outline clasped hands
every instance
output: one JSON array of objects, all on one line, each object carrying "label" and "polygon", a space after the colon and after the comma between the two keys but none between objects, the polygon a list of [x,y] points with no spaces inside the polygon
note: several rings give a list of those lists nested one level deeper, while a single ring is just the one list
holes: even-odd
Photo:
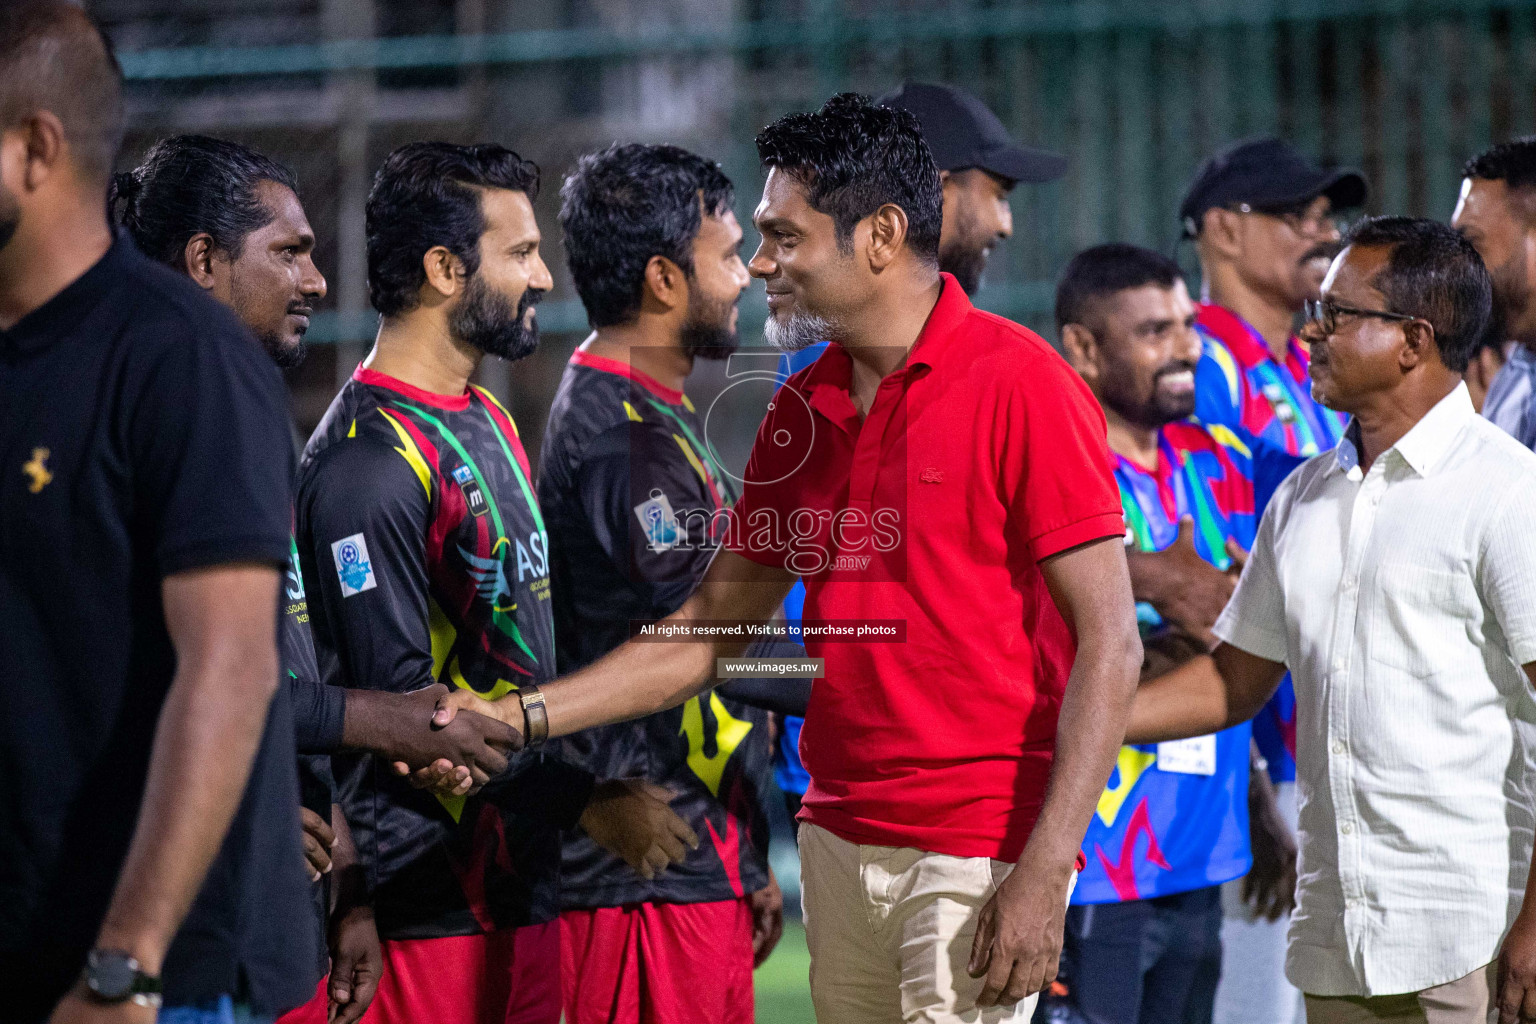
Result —
[{"label": "clasped hands", "polygon": [[[395,773],[409,779],[412,785],[447,797],[473,794],[506,768],[510,756],[523,748],[522,730],[500,718],[503,707],[521,718],[521,706],[514,700],[492,703],[467,690],[452,690],[439,684],[409,695],[419,700],[424,721],[430,717],[428,734],[441,742],[422,741],[419,755],[393,760]],[[591,839],[623,860],[647,881],[674,864],[682,862],[700,844],[697,834],[669,806],[674,794],[661,785],[640,778],[597,783],[578,823]]]}]

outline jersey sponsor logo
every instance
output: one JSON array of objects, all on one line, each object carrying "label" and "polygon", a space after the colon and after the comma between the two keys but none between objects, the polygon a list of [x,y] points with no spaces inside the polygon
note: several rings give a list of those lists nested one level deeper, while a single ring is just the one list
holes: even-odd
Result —
[{"label": "jersey sponsor logo", "polygon": [[1260,390],[1271,405],[1277,418],[1283,423],[1292,423],[1296,418],[1296,412],[1280,384],[1276,383],[1265,383]]},{"label": "jersey sponsor logo", "polygon": [[517,575],[519,584],[523,583],[529,576],[542,577],[548,574],[547,535],[540,531],[534,531],[529,534],[527,546],[520,540],[515,540]]},{"label": "jersey sponsor logo", "polygon": [[681,539],[681,531],[669,499],[661,490],[653,488],[648,499],[633,508],[639,520],[649,548],[655,552],[662,552],[677,546]]},{"label": "jersey sponsor logo", "polygon": [[53,479],[53,474],[46,468],[46,461],[51,455],[50,449],[46,447],[33,447],[31,459],[22,465],[22,470],[29,478],[28,491],[33,494],[40,493]]},{"label": "jersey sponsor logo", "polygon": [[290,535],[290,555],[289,562],[286,572],[286,592],[290,601],[295,602],[304,601],[306,597],[295,539]]},{"label": "jersey sponsor logo", "polygon": [[377,584],[363,533],[359,532],[332,543],[331,548],[343,599],[375,588]]},{"label": "jersey sponsor logo", "polygon": [[452,476],[459,485],[464,496],[469,512],[475,516],[482,516],[488,511],[489,507],[484,495],[469,466],[462,465],[453,470]]}]

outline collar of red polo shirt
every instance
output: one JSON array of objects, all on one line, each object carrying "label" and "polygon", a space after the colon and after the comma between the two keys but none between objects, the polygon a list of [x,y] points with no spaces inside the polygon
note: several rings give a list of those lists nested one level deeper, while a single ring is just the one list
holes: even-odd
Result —
[{"label": "collar of red polo shirt", "polygon": [[[962,333],[958,329],[975,307],[951,274],[941,273],[942,290],[934,307],[902,365],[885,378],[881,386],[898,386],[915,373],[928,371],[946,356]],[[835,342],[830,344],[819,358],[803,371],[799,386],[810,398],[811,407],[838,425],[850,426],[858,421],[859,415],[850,398],[852,361],[846,350]]]}]

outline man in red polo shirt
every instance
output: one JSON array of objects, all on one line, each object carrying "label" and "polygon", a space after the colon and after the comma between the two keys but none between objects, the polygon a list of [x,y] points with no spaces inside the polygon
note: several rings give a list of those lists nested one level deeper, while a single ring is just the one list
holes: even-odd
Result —
[{"label": "man in red polo shirt", "polygon": [[812,779],[801,816],[804,893],[816,1015],[824,1021],[1028,1021],[1038,991],[1054,978],[1079,847],[1117,752],[1142,657],[1122,546],[1124,526],[1106,449],[1104,418],[1086,387],[1045,342],[1020,326],[974,309],[953,278],[936,269],[942,205],[938,172],[913,116],[848,94],[770,125],[756,140],[769,175],[754,220],[764,240],[748,269],[768,285],[770,338],[785,348],[831,339],[826,355],[783,385],[761,427],[727,541],[692,598],[662,625],[683,631],[683,643],[629,643],[544,689],[490,705],[465,693],[444,699],[437,722],[465,707],[496,715],[525,732],[529,742],[674,706],[715,682],[716,657],[740,655],[755,624],[769,619],[797,576],[806,578],[807,651],[826,665],[813,689],[800,749]]}]

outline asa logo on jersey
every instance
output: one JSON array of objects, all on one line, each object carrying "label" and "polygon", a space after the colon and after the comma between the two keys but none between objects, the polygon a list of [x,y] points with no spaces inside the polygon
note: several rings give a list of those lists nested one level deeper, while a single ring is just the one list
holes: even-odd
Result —
[{"label": "asa logo on jersey", "polygon": [[473,516],[483,516],[488,510],[488,504],[478,482],[469,466],[462,465],[453,470],[452,476],[459,485],[465,499],[468,509]]},{"label": "asa logo on jersey", "polygon": [[305,600],[305,590],[295,540],[290,535],[290,553],[289,564],[286,571],[286,593],[289,600],[295,602]]},{"label": "asa logo on jersey", "polygon": [[377,584],[363,533],[359,532],[332,543],[331,548],[343,599],[375,588]]},{"label": "asa logo on jersey", "polygon": [[681,538],[681,529],[668,498],[661,490],[653,488],[648,499],[635,506],[634,511],[640,522],[648,547],[655,552],[666,551],[676,546]]}]

